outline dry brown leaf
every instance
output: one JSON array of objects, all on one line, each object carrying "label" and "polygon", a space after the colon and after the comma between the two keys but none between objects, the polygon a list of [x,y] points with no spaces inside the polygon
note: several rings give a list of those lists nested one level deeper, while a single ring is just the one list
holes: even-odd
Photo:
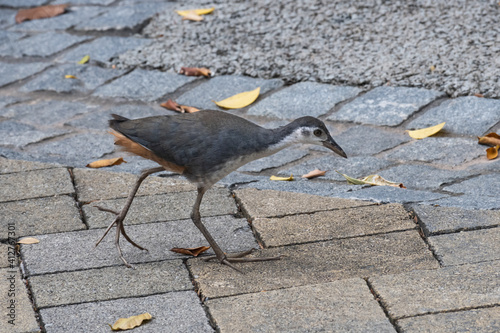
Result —
[{"label": "dry brown leaf", "polygon": [[26,237],[21,239],[16,243],[21,244],[35,244],[41,242],[37,239],[32,237]]},{"label": "dry brown leaf", "polygon": [[200,246],[202,247],[192,248],[172,248],[171,251],[177,253],[188,255],[195,256],[195,257],[211,248],[206,246]]},{"label": "dry brown leaf", "polygon": [[203,68],[191,67],[181,67],[179,74],[182,74],[188,76],[204,76],[209,77],[211,76],[211,72],[209,69],[202,67]]},{"label": "dry brown leaf", "polygon": [[203,18],[202,16],[197,14],[193,11],[194,12],[189,12],[184,15],[182,15],[182,20],[187,20],[194,21],[198,22],[203,20]]},{"label": "dry brown leaf", "polygon": [[45,18],[49,18],[63,14],[66,10],[68,4],[63,4],[59,5],[49,5],[43,6],[27,9],[20,9],[17,13],[15,19],[16,23],[20,23],[27,20],[32,20]]},{"label": "dry brown leaf", "polygon": [[325,175],[326,173],[326,171],[322,171],[318,169],[314,169],[316,170],[311,171],[308,173],[302,176],[302,178],[306,178],[309,179]]},{"label": "dry brown leaf", "polygon": [[160,104],[160,106],[161,106],[169,110],[176,111],[182,113],[192,113],[197,112],[200,110],[194,107],[184,105],[180,105],[176,102],[171,99],[167,100],[169,101]]},{"label": "dry brown leaf", "polygon": [[123,163],[128,163],[121,157],[117,157],[119,158],[105,159],[104,159],[92,162],[86,165],[86,167],[93,168],[97,168],[108,167],[122,164]]},{"label": "dry brown leaf", "polygon": [[480,98],[484,98],[484,95],[479,93],[475,93],[474,96]]},{"label": "dry brown leaf", "polygon": [[497,146],[486,149],[487,157],[487,159],[492,160],[497,158],[498,156],[498,152],[500,149],[500,145],[497,145]]},{"label": "dry brown leaf", "polygon": [[182,112],[191,113],[197,112],[200,111],[200,110],[194,107],[184,105],[180,105],[180,106],[182,110]]},{"label": "dry brown leaf", "polygon": [[493,146],[500,145],[500,135],[499,135],[496,133],[492,132],[482,137],[478,137],[478,143],[481,144]]},{"label": "dry brown leaf", "polygon": [[144,314],[133,316],[126,318],[121,318],[116,321],[113,325],[108,324],[114,332],[115,331],[124,330],[128,330],[136,327],[142,325],[143,321],[152,319],[152,316],[148,313],[144,313]]}]

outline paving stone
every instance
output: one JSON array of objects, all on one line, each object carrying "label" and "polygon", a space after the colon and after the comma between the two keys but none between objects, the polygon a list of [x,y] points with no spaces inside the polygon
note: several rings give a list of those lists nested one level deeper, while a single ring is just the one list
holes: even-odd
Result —
[{"label": "paving stone", "polygon": [[217,183],[226,186],[230,186],[234,184],[242,184],[254,182],[264,178],[267,179],[267,177],[258,176],[245,174],[246,173],[237,172],[233,172],[226,176]]},{"label": "paving stone", "polygon": [[494,333],[500,331],[500,307],[496,307],[446,313],[439,313],[415,317],[404,318],[397,321],[397,326],[401,328],[401,333],[412,332],[418,333],[421,332],[461,332]]},{"label": "paving stone", "polygon": [[46,0],[19,0],[15,1],[7,0],[0,0],[0,5],[16,8],[31,7],[40,6],[46,3],[48,1]]},{"label": "paving stone", "polygon": [[35,127],[15,121],[8,120],[0,122],[0,145],[12,146],[17,147],[23,147],[29,144],[38,142],[46,139],[56,137],[68,133],[68,131],[64,130],[57,129],[43,130],[45,131],[37,130]]},{"label": "paving stone", "polygon": [[364,126],[354,126],[338,135],[334,136],[335,141],[340,145],[347,154],[349,158],[352,156],[362,156],[373,155],[394,147],[406,142],[410,141],[410,137],[407,135],[389,132],[376,128]]},{"label": "paving stone", "polygon": [[360,189],[359,191],[344,192],[339,194],[338,197],[349,199],[364,200],[368,200],[380,203],[387,203],[391,202],[396,203],[409,203],[433,200],[439,199],[445,197],[446,195],[432,192],[398,188],[387,186],[373,186]]},{"label": "paving stone", "polygon": [[165,3],[159,4],[143,2],[129,5],[119,5],[115,7],[108,7],[108,10],[104,14],[76,25],[74,29],[85,31],[102,31],[119,30],[134,31],[138,29],[148,22],[151,17],[160,12],[173,9],[174,4]]},{"label": "paving stone", "polygon": [[243,166],[238,169],[239,171],[250,172],[260,172],[266,169],[275,168],[283,166],[291,162],[293,162],[308,155],[308,151],[298,149],[288,148],[270,156],[257,160],[251,162]]},{"label": "paving stone", "polygon": [[40,72],[49,66],[51,64],[45,63],[40,63],[18,64],[12,64],[2,63],[0,66],[0,87],[26,78]]},{"label": "paving stone", "polygon": [[[190,192],[177,192],[147,196],[136,197],[131,207],[127,216],[127,225],[138,224],[153,222],[177,220],[190,218],[191,211],[197,196],[197,192],[194,191]],[[201,204],[200,211],[202,216],[212,216],[232,214],[237,214],[237,209],[234,200],[226,189],[212,189],[206,193]],[[122,207],[125,205],[126,199],[117,199],[98,201],[93,202],[89,205],[83,206],[83,212],[87,222],[91,228],[96,228],[105,227],[114,219],[114,215],[101,211],[93,206],[96,205],[117,211],[121,211]]]},{"label": "paving stone", "polygon": [[262,262],[233,264],[245,273],[245,278],[241,279],[241,274],[226,266],[215,263],[207,263],[199,259],[189,259],[188,262],[200,292],[205,297],[213,298],[255,292],[317,284],[355,277],[363,277],[381,274],[388,274],[418,269],[437,269],[439,265],[430,252],[417,231],[406,231],[395,233],[289,246],[277,248],[266,249],[255,252],[257,256],[272,256],[283,255],[282,260]]},{"label": "paving stone", "polygon": [[493,197],[487,196],[483,197],[479,197],[475,195],[463,195],[461,196],[452,196],[431,201],[426,201],[422,203],[424,204],[441,206],[452,207],[460,207],[466,209],[482,209],[487,210],[496,209],[500,209],[500,203],[497,197]]},{"label": "paving stone", "polygon": [[8,225],[14,225],[17,237],[24,236],[87,229],[80,217],[79,211],[73,198],[69,196],[63,195],[53,197],[23,200],[19,201],[0,203],[0,213],[2,217],[0,224],[6,230]]},{"label": "paving stone", "polygon": [[147,101],[153,101],[158,99],[165,95],[173,92],[185,84],[196,79],[195,77],[189,77],[182,75],[157,71],[151,71],[140,69],[135,69],[134,71],[96,90],[93,94],[100,97],[121,97],[127,99]]},{"label": "paving stone", "polygon": [[87,302],[100,301],[118,298],[145,296],[175,291],[189,290],[193,289],[187,269],[181,260],[167,260],[169,261],[156,262],[137,265],[134,270],[124,266],[118,266],[53,274],[48,274],[30,277],[29,280],[37,308],[41,308]]},{"label": "paving stone", "polygon": [[470,171],[456,170],[448,170],[436,168],[428,165],[422,165],[402,164],[385,170],[379,171],[378,174],[388,180],[400,182],[404,184],[409,189],[431,190],[435,190],[444,184],[468,177],[472,174]]},{"label": "paving stone", "polygon": [[40,170],[26,172],[0,175],[0,182],[2,185],[0,188],[0,202],[19,200],[42,197],[49,197],[57,195],[70,194],[74,193],[74,189],[72,183],[68,170],[64,168],[58,168],[54,169]]},{"label": "paving stone", "polygon": [[426,236],[444,233],[458,232],[457,231],[489,226],[500,226],[500,211],[486,210],[474,210],[457,207],[437,207],[430,205],[413,205],[412,208],[418,217],[420,221],[423,230]]},{"label": "paving stone", "polygon": [[106,36],[104,37],[98,38],[91,42],[80,45],[57,58],[56,61],[67,62],[77,62],[81,60],[84,55],[89,55],[91,62],[96,61],[103,64],[108,64],[111,59],[131,49],[134,49],[143,46],[152,42],[151,40],[141,38],[125,37]]},{"label": "paving stone", "polygon": [[329,120],[334,120],[347,121],[365,124],[396,126],[400,124],[421,108],[438,98],[444,96],[444,93],[433,90],[429,90],[417,88],[395,87],[383,86],[373,89],[364,95],[345,105],[338,111],[327,118]]},{"label": "paving stone", "polygon": [[[40,330],[38,323],[37,323],[34,311],[24,284],[17,269],[0,269],[0,278],[2,282],[0,285],[0,292],[2,296],[3,304],[2,313],[2,325],[0,325],[0,333],[18,333],[39,332]],[[8,308],[12,306],[14,308]],[[13,293],[16,295],[11,295]]]},{"label": "paving stone", "polygon": [[349,279],[329,283],[256,293],[218,299],[210,300],[207,303],[211,315],[221,332],[322,332],[326,331],[337,332],[396,332],[362,279]]},{"label": "paving stone", "polygon": [[327,113],[338,103],[353,97],[360,93],[361,89],[354,87],[336,86],[311,82],[300,82],[277,92],[261,101],[254,106],[250,108],[247,114],[252,115],[265,116],[283,119],[293,119],[305,116],[311,116],[318,117]]},{"label": "paving stone", "polygon": [[500,228],[495,228],[470,231],[464,231],[452,234],[438,235],[429,237],[429,242],[433,248],[436,255],[442,264],[442,266],[447,266],[467,264],[500,259]]},{"label": "paving stone", "polygon": [[423,140],[416,140],[389,153],[386,158],[400,161],[407,163],[410,161],[417,161],[428,162],[453,166],[457,166],[484,155],[484,148],[477,144],[477,140],[473,139],[463,138],[430,137]]},{"label": "paving stone", "polygon": [[448,267],[436,270],[416,270],[395,275],[377,276],[368,277],[370,284],[381,300],[390,317],[394,319],[431,313],[465,309],[484,306],[497,305],[500,301],[500,295],[497,291],[500,287],[500,261],[487,262],[489,263]]},{"label": "paving stone", "polygon": [[253,90],[259,87],[261,88],[260,93],[261,95],[284,85],[283,81],[279,79],[263,80],[265,79],[258,79],[242,76],[215,76],[202,84],[188,91],[175,100],[180,104],[194,106],[201,109],[222,109],[217,107],[212,101],[219,101],[225,99],[241,92]]},{"label": "paving stone", "polygon": [[[4,29],[15,24],[15,16],[17,12],[18,11],[7,9],[0,9],[0,29]],[[0,40],[3,44],[3,41],[1,41],[1,36],[3,32],[1,33],[0,34]]]},{"label": "paving stone", "polygon": [[[23,101],[24,101],[28,98],[23,97],[11,96],[0,96],[0,109],[13,104]],[[0,115],[1,117],[1,113]]]},{"label": "paving stone", "polygon": [[[23,86],[20,90],[24,92],[41,91],[53,91],[61,93],[66,93],[78,91],[81,92],[89,92],[104,84],[104,83],[125,73],[125,71],[113,69],[107,69],[90,65],[69,64],[65,65],[61,65],[48,70]],[[74,75],[77,79],[65,78],[65,75]]]},{"label": "paving stone", "polygon": [[[26,36],[26,34],[19,32],[1,30],[0,33],[0,43],[4,44],[5,43],[12,43]],[[4,21],[9,17],[4,16],[5,14],[4,10],[0,10],[0,26],[3,24],[8,24]],[[16,11],[13,11],[14,15],[11,17],[12,21],[8,22],[9,23],[14,24],[15,22],[14,18]],[[9,16],[11,12],[9,10],[8,14]]]},{"label": "paving stone", "polygon": [[[92,230],[79,231],[37,236],[41,243],[20,247],[27,274],[32,275],[97,268],[117,265],[121,267],[123,264],[118,255],[114,242],[114,231],[95,248],[95,243],[104,233],[105,229],[90,229]],[[142,251],[134,247],[122,238],[121,245],[124,256],[130,264],[153,262],[170,259],[186,259],[185,255],[178,254],[170,251],[171,248],[188,248],[208,245],[204,237],[190,220],[180,220],[158,223],[150,223],[139,225],[126,225],[127,234],[138,244],[145,247],[150,251]],[[204,224],[224,251],[228,253],[245,251],[258,246],[246,219],[237,219],[231,216],[203,217]],[[58,253],[64,253],[64,256],[55,256],[53,250],[57,248]],[[211,249],[204,253],[213,253]]]},{"label": "paving stone", "polygon": [[464,193],[469,195],[481,197],[486,196],[491,196],[496,197],[500,188],[500,174],[495,174],[481,175],[477,177],[469,179],[459,183],[444,187],[443,190],[455,193]]},{"label": "paving stone", "polygon": [[[74,168],[73,173],[79,202],[88,202],[98,200],[121,198],[126,198],[137,178],[137,176],[125,173],[120,173],[90,169],[86,169]],[[149,176],[141,185],[136,195],[137,196],[151,195],[164,193],[190,191],[195,191],[196,187],[189,182],[176,179],[169,177],[163,177]]]},{"label": "paving stone", "polygon": [[487,133],[487,130],[497,123],[500,118],[500,101],[492,99],[480,98],[473,96],[467,96],[446,101],[438,106],[427,111],[427,112],[411,122],[407,126],[408,129],[414,129],[423,128],[446,122],[444,129],[447,132],[477,136]]},{"label": "paving stone", "polygon": [[235,191],[237,201],[241,204],[244,211],[251,219],[263,217],[273,217],[297,214],[302,213],[311,213],[321,211],[367,206],[372,204],[366,202],[317,196],[308,194],[301,194],[268,190],[259,190],[250,188],[240,189]]},{"label": "paving stone", "polygon": [[415,229],[415,224],[410,220],[408,212],[399,204],[387,204],[389,205],[359,207],[355,208],[320,212],[309,214],[300,214],[276,218],[258,218],[251,222],[265,247],[273,247],[296,244],[370,235],[391,232],[391,231]]},{"label": "paving stone", "polygon": [[12,27],[11,30],[18,31],[35,31],[37,32],[44,31],[65,30],[79,23],[87,21],[100,14],[104,11],[104,8],[96,7],[76,7],[72,0],[71,6],[72,5],[66,13],[54,17],[36,20],[25,21]]},{"label": "paving stone", "polygon": [[61,124],[76,115],[90,112],[96,109],[96,107],[86,104],[77,102],[70,102],[54,100],[45,100],[45,101],[26,103],[17,104],[14,106],[6,108],[0,112],[0,115],[5,117],[14,119],[21,122],[36,126],[41,125],[50,125]]},{"label": "paving stone", "polygon": [[315,169],[327,170],[327,173],[320,179],[343,181],[347,180],[335,170],[346,174],[351,177],[365,177],[371,174],[377,173],[378,170],[386,168],[392,164],[390,161],[383,159],[370,156],[357,156],[350,158],[344,159],[335,154],[330,154],[322,157],[311,159],[285,170],[279,171],[279,175],[290,175],[290,173],[298,177],[307,173]]},{"label": "paving stone", "polygon": [[0,174],[4,174],[22,172],[45,169],[50,169],[58,167],[57,165],[53,164],[42,163],[36,162],[17,160],[9,159],[2,157],[0,157]]},{"label": "paving stone", "polygon": [[47,333],[66,333],[69,326],[74,333],[98,332],[105,333],[111,331],[107,323],[113,323],[119,318],[126,318],[136,314],[148,312],[154,316],[152,320],[141,326],[134,329],[135,332],[151,333],[162,332],[183,333],[200,332],[198,333],[213,332],[199,299],[194,291],[182,291],[144,297],[119,299],[108,301],[87,303],[43,309],[39,310]]},{"label": "paving stone", "polygon": [[16,58],[21,58],[26,56],[45,57],[52,55],[69,47],[75,44],[89,39],[91,37],[71,35],[64,33],[46,32],[28,37],[18,41],[15,43],[10,43],[0,46],[0,56],[8,56]]}]

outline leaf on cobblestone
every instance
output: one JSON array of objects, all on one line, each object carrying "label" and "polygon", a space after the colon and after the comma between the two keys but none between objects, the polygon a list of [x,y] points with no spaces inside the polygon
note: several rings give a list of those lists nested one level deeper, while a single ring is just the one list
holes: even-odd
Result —
[{"label": "leaf on cobblestone", "polygon": [[181,67],[181,69],[178,74],[182,74],[188,76],[204,76],[209,77],[211,76],[211,72],[209,69],[202,67],[203,68],[191,67]]},{"label": "leaf on cobblestone", "polygon": [[270,178],[270,180],[277,181],[293,181],[294,179],[293,175],[292,174],[288,177],[280,177],[272,175]]},{"label": "leaf on cobblestone", "polygon": [[167,100],[169,101],[160,104],[160,106],[161,106],[169,110],[176,111],[182,113],[192,113],[200,111],[200,110],[194,107],[184,105],[180,105],[176,102],[171,99]]},{"label": "leaf on cobblestone", "polygon": [[486,149],[487,157],[487,159],[492,160],[497,158],[498,156],[498,152],[500,149],[500,145],[497,145],[497,146]]},{"label": "leaf on cobblestone", "polygon": [[401,183],[389,181],[378,175],[370,175],[362,179],[358,179],[348,176],[345,174],[338,172],[340,171],[335,171],[338,173],[342,175],[346,179],[349,184],[357,185],[361,185],[384,186],[388,186],[402,188],[407,188]]},{"label": "leaf on cobblestone", "polygon": [[308,173],[304,175],[302,175],[302,178],[306,178],[309,179],[325,175],[326,173],[326,171],[322,171],[318,169],[314,169],[316,170],[311,171]]},{"label": "leaf on cobblestone", "polygon": [[73,75],[65,75],[65,78],[68,79],[77,79],[77,77]]},{"label": "leaf on cobblestone", "polygon": [[35,244],[41,242],[37,239],[32,237],[26,237],[21,239],[16,243],[21,244]]},{"label": "leaf on cobblestone", "polygon": [[200,15],[195,14],[197,13],[191,12],[184,15],[182,15],[182,20],[188,20],[198,22],[203,20],[203,17]]},{"label": "leaf on cobblestone", "polygon": [[257,89],[250,91],[243,92],[232,96],[228,98],[221,101],[212,101],[220,107],[228,109],[236,109],[245,107],[253,103],[258,97],[260,93],[260,86]]},{"label": "leaf on cobblestone", "polygon": [[85,64],[90,60],[90,56],[89,55],[85,55],[78,63],[79,64]]},{"label": "leaf on cobblestone", "polygon": [[492,132],[482,137],[478,137],[478,143],[481,144],[487,145],[494,146],[500,145],[500,135],[499,135],[496,133]]},{"label": "leaf on cobblestone", "polygon": [[204,15],[209,14],[213,12],[215,8],[213,7],[209,8],[197,9],[188,10],[176,11],[180,16],[184,16],[188,14]]},{"label": "leaf on cobblestone", "polygon": [[437,125],[430,127],[422,129],[416,130],[407,131],[410,137],[414,138],[415,139],[422,139],[433,135],[437,133],[444,127],[445,123],[446,122],[444,122]]},{"label": "leaf on cobblestone", "polygon": [[49,18],[57,16],[65,12],[68,4],[63,4],[59,5],[49,5],[43,6],[27,9],[20,9],[17,13],[15,19],[16,23],[20,23],[27,20],[33,20],[38,19]]},{"label": "leaf on cobblestone", "polygon": [[202,247],[192,248],[172,248],[170,251],[177,253],[194,256],[196,257],[200,254],[211,248],[206,246],[200,246]]},{"label": "leaf on cobblestone", "polygon": [[144,313],[144,314],[133,316],[126,318],[121,318],[116,321],[113,325],[108,324],[114,332],[115,331],[124,330],[128,330],[136,327],[141,325],[144,321],[152,319],[152,316],[148,313]]},{"label": "leaf on cobblestone", "polygon": [[97,168],[108,167],[122,164],[123,163],[127,163],[122,157],[118,157],[118,158],[107,159],[103,159],[92,162],[86,165],[86,167],[93,168]]}]

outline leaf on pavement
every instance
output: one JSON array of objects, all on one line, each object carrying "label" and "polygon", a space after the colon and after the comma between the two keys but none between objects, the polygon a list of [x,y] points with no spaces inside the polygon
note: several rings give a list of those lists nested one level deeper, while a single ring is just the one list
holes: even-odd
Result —
[{"label": "leaf on pavement", "polygon": [[344,176],[349,184],[357,185],[361,185],[384,186],[389,186],[401,188],[407,188],[401,183],[389,181],[378,175],[370,175],[362,179],[358,179],[348,176],[337,171],[335,171],[343,176]]},{"label": "leaf on pavement", "polygon": [[194,107],[184,105],[180,105],[176,102],[171,99],[170,99],[166,102],[162,103],[159,105],[169,110],[176,111],[182,113],[192,113],[200,111],[200,110]]},{"label": "leaf on pavement", "polygon": [[478,143],[481,144],[493,146],[500,145],[500,135],[499,135],[496,133],[492,132],[482,137],[478,137]]},{"label": "leaf on pavement", "polygon": [[211,248],[206,246],[200,246],[202,247],[192,248],[172,248],[171,251],[177,253],[188,255],[195,256],[195,257]]},{"label": "leaf on pavement", "polygon": [[272,175],[270,178],[270,180],[277,181],[293,181],[294,179],[293,175],[292,174],[288,177],[280,177]]},{"label": "leaf on pavement", "polygon": [[211,72],[209,69],[202,67],[203,68],[191,67],[181,67],[181,69],[178,74],[182,74],[188,76],[202,76],[209,77],[211,76]]},{"label": "leaf on pavement", "polygon": [[79,64],[83,64],[87,63],[90,59],[90,56],[89,55],[85,55],[78,63]]},{"label": "leaf on pavement", "polygon": [[410,137],[414,138],[415,139],[422,139],[433,135],[437,133],[444,127],[445,123],[446,122],[444,122],[437,125],[430,127],[422,129],[416,130],[407,131]]},{"label": "leaf on pavement", "polygon": [[77,77],[73,75],[65,75],[65,78],[68,79],[77,79]]},{"label": "leaf on pavement", "polygon": [[16,243],[21,244],[35,244],[41,242],[37,239],[32,237],[26,237],[21,239]]},{"label": "leaf on pavement", "polygon": [[492,159],[496,159],[498,156],[498,152],[500,149],[500,145],[497,145],[497,146],[486,149],[487,157],[487,159],[492,160]]},{"label": "leaf on pavement", "polygon": [[257,89],[250,91],[243,92],[232,96],[228,98],[221,101],[212,101],[220,107],[228,109],[236,109],[245,107],[253,103],[258,97],[260,93],[260,86]]},{"label": "leaf on pavement", "polygon": [[209,14],[213,12],[215,8],[213,7],[209,8],[195,9],[190,10],[186,10],[176,11],[180,16],[184,16],[191,13],[193,14],[200,15],[204,15]]},{"label": "leaf on pavement", "polygon": [[107,159],[103,159],[92,162],[86,165],[86,167],[93,168],[97,168],[108,167],[122,164],[123,163],[127,163],[122,157],[118,157],[118,158]]},{"label": "leaf on pavement", "polygon": [[17,13],[15,19],[16,23],[20,23],[27,20],[33,20],[38,19],[49,18],[63,14],[66,10],[68,4],[63,4],[59,5],[49,5],[43,6],[27,9],[20,9]]},{"label": "leaf on pavement", "polygon": [[302,178],[306,178],[309,179],[325,175],[326,173],[326,171],[322,171],[318,169],[314,169],[316,170],[311,171],[308,173],[304,175],[302,175]]},{"label": "leaf on pavement", "polygon": [[145,320],[149,320],[153,317],[148,313],[138,315],[125,318],[121,318],[116,321],[113,325],[108,324],[114,332],[115,331],[124,330],[128,330],[136,327],[142,325],[142,324]]}]

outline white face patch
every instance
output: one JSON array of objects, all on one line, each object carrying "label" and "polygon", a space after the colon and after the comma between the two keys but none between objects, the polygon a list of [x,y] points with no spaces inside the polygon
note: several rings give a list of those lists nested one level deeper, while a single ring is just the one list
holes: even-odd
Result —
[{"label": "white face patch", "polygon": [[315,127],[299,127],[289,135],[276,144],[271,147],[271,150],[278,151],[287,147],[293,144],[301,143],[305,144],[309,144],[322,145],[322,141],[327,140],[327,136],[322,129],[322,134],[319,138],[312,133],[320,128]]}]

